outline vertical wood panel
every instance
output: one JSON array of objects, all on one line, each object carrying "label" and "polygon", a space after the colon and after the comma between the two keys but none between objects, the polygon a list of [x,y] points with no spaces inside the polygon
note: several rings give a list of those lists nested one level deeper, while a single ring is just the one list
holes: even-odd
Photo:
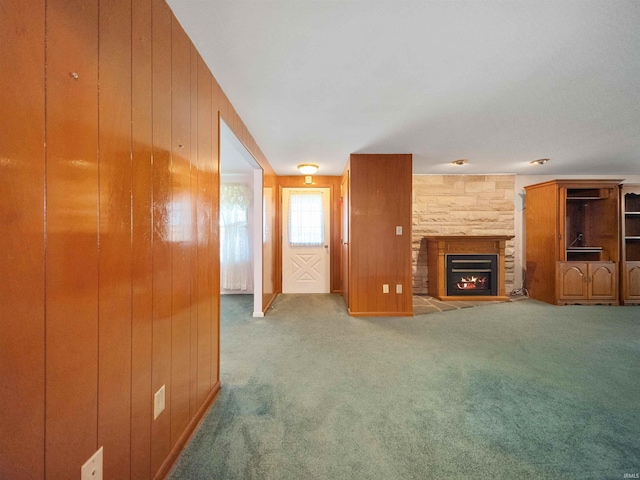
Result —
[{"label": "vertical wood panel", "polygon": [[151,477],[151,423],[153,419],[152,402],[152,322],[153,314],[152,275],[153,271],[152,256],[152,179],[152,63],[151,0],[135,0],[132,4],[132,145],[133,152],[132,219],[132,405],[131,426],[131,479],[147,480]]},{"label": "vertical wood panel", "polygon": [[263,293],[262,306],[264,312],[269,304],[273,301],[276,295],[281,289],[281,269],[282,261],[279,252],[280,246],[278,240],[278,220],[279,214],[277,210],[277,179],[276,175],[263,168],[263,177],[264,227],[263,260]]},{"label": "vertical wood panel", "polygon": [[153,0],[152,15],[153,123],[153,234],[152,241],[153,249],[153,338],[152,367],[152,393],[156,392],[164,385],[166,390],[165,397],[165,409],[152,424],[152,473],[157,472],[171,450],[170,420],[171,404],[171,271],[171,225],[170,212],[172,199],[171,168],[171,34],[172,15],[164,0]]},{"label": "vertical wood panel", "polygon": [[0,478],[44,479],[45,408],[44,385],[45,362],[44,273],[44,188],[45,171],[44,150],[44,63],[45,41],[44,0],[30,0],[26,2],[0,2],[0,44],[3,51],[0,55],[0,184],[0,223],[5,234],[0,235],[0,277],[3,283],[0,289],[0,380],[0,397],[2,401],[0,422]]},{"label": "vertical wood panel", "polygon": [[116,2],[100,2],[99,29],[99,186],[100,190],[99,263],[99,370],[98,399],[98,445],[104,447],[103,474],[105,478],[129,479],[130,471],[131,374],[131,180],[132,173],[131,156],[131,0],[120,0]]},{"label": "vertical wood panel", "polygon": [[173,196],[171,206],[172,282],[171,296],[172,300],[171,357],[171,446],[175,444],[185,430],[189,422],[190,364],[190,249],[191,242],[190,153],[191,136],[190,129],[190,96],[191,92],[190,73],[190,45],[187,35],[174,17],[172,23],[172,107],[171,111],[172,131],[172,180]]},{"label": "vertical wood panel", "polygon": [[197,62],[198,100],[197,123],[198,138],[197,151],[197,195],[196,199],[198,232],[197,243],[196,290],[197,330],[198,334],[197,349],[197,379],[196,406],[199,407],[205,399],[213,384],[211,363],[213,320],[212,300],[214,296],[213,285],[213,259],[217,252],[213,251],[212,230],[212,217],[213,205],[218,201],[213,196],[213,177],[214,161],[212,148],[213,144],[212,78],[202,59],[198,55]]},{"label": "vertical wood panel", "polygon": [[526,235],[525,243],[526,247],[526,264],[525,285],[531,297],[550,303],[555,303],[555,283],[549,280],[556,272],[556,259],[558,258],[556,237],[557,225],[556,213],[559,207],[557,190],[554,184],[546,183],[540,186],[526,187],[525,231]]},{"label": "vertical wood panel", "polygon": [[[350,258],[350,297],[349,306],[351,314],[411,314],[411,176],[411,154],[376,155],[372,154],[353,154],[350,160]],[[403,294],[395,293],[395,284],[403,284]],[[395,226],[402,226],[403,235],[396,235]],[[382,284],[389,284],[389,293],[382,293]]]},{"label": "vertical wood panel", "polygon": [[341,247],[341,284],[342,294],[346,304],[349,309],[349,259],[350,245],[349,247],[350,237],[350,196],[349,192],[350,182],[350,171],[348,166],[341,180]]},{"label": "vertical wood panel", "polygon": [[198,105],[200,100],[198,94],[198,68],[199,56],[194,45],[190,44],[191,55],[190,80],[191,87],[190,130],[191,135],[190,164],[190,205],[191,209],[190,242],[189,246],[190,254],[190,340],[189,395],[189,419],[194,416],[198,407],[197,398],[198,363],[198,311],[197,288],[197,264],[198,260],[197,253],[199,224],[198,207],[198,177],[199,173],[198,158]]},{"label": "vertical wood panel", "polygon": [[213,282],[212,287],[213,296],[211,300],[212,306],[211,331],[212,335],[211,368],[212,385],[214,385],[220,381],[220,260],[220,238],[219,219],[220,211],[219,202],[220,180],[220,158],[219,154],[220,114],[219,110],[221,100],[219,83],[213,77],[212,82],[213,135],[212,140],[212,196],[214,200],[212,209],[211,236],[212,241],[211,246],[213,252],[212,265],[213,270],[211,277]]},{"label": "vertical wood panel", "polygon": [[80,466],[97,450],[98,309],[98,100],[97,96],[98,52],[98,1],[50,0],[47,4],[46,20],[47,24],[46,142],[47,148],[46,209],[47,240],[45,269],[46,273],[46,478],[51,479],[77,477]]}]

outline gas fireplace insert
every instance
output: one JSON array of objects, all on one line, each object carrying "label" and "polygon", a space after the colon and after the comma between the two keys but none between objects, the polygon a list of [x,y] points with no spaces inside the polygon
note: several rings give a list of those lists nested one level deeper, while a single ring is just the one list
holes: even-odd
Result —
[{"label": "gas fireplace insert", "polygon": [[496,296],[498,284],[497,271],[498,256],[494,254],[448,254],[446,257],[446,272],[447,296]]}]

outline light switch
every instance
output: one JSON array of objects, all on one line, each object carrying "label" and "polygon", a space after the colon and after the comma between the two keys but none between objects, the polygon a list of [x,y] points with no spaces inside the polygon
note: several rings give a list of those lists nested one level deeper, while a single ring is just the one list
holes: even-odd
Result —
[{"label": "light switch", "polygon": [[383,293],[389,293],[389,284],[383,284]]},{"label": "light switch", "polygon": [[402,235],[402,226],[396,226],[396,235]]},{"label": "light switch", "polygon": [[397,294],[401,294],[402,292],[402,284],[397,284],[396,287],[396,292]]}]

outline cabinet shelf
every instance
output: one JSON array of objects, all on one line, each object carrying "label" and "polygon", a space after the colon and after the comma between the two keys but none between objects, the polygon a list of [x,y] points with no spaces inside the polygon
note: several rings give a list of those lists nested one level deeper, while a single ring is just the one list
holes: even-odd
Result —
[{"label": "cabinet shelf", "polygon": [[620,198],[622,218],[621,231],[623,241],[621,243],[623,264],[621,266],[621,299],[624,304],[629,305],[640,305],[640,185],[621,185]]},{"label": "cabinet shelf", "polygon": [[566,197],[568,201],[573,200],[598,200],[605,199],[609,198],[609,190],[605,188],[566,188]]},{"label": "cabinet shelf", "polygon": [[600,261],[602,256],[602,247],[590,247],[583,246],[579,247],[568,247],[566,250],[566,261]]}]

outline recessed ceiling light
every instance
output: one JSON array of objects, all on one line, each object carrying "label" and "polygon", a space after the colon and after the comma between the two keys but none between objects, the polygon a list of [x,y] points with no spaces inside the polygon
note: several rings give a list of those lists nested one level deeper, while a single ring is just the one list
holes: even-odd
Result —
[{"label": "recessed ceiling light", "polygon": [[455,165],[459,165],[460,166],[466,164],[468,161],[468,159],[459,159],[452,162],[451,163]]},{"label": "recessed ceiling light", "polygon": [[551,159],[547,158],[540,158],[542,159],[533,160],[529,162],[530,164],[535,165],[542,165],[546,163]]}]

